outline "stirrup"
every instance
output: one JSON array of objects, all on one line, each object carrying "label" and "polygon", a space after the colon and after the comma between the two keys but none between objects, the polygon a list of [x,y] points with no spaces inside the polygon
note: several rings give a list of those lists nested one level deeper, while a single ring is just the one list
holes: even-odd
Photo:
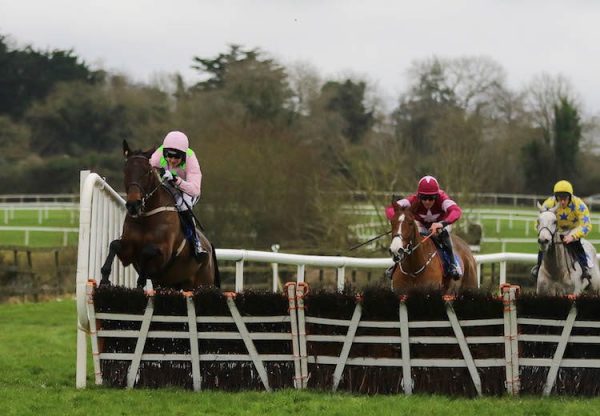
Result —
[{"label": "stirrup", "polygon": [[454,280],[459,280],[462,276],[459,269],[456,265],[452,264],[448,266],[448,275]]},{"label": "stirrup", "polygon": [[205,260],[208,256],[208,252],[199,244],[194,244],[193,249],[193,255],[195,259],[199,262],[201,262]]},{"label": "stirrup", "polygon": [[590,270],[586,267],[582,268],[582,280],[585,279],[590,280],[591,278]]},{"label": "stirrup", "polygon": [[537,279],[539,271],[539,267],[537,264],[533,266],[530,272],[531,276],[535,279]]}]

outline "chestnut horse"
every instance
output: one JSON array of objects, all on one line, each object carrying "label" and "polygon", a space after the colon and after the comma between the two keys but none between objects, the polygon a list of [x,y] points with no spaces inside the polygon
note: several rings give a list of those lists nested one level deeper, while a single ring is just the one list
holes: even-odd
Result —
[{"label": "chestnut horse", "polygon": [[126,158],[124,172],[127,214],[125,219],[121,238],[111,242],[107,258],[101,269],[102,278],[100,285],[109,284],[109,277],[113,261],[116,254],[124,266],[133,265],[138,274],[137,287],[143,287],[147,279],[151,279],[154,287],[165,287],[185,290],[189,290],[202,286],[220,286],[220,277],[214,247],[200,231],[201,243],[208,253],[200,263],[193,257],[193,247],[185,237],[180,216],[175,207],[175,198],[171,192],[180,192],[161,182],[158,170],[150,165],[149,159],[153,152],[131,151],[126,141],[123,141],[123,151]]},{"label": "chestnut horse", "polygon": [[392,235],[397,235],[401,240],[401,247],[398,253],[397,263],[392,275],[392,288],[397,292],[404,293],[417,289],[428,289],[441,290],[448,294],[455,294],[465,288],[477,289],[477,271],[476,262],[467,243],[458,236],[451,235],[453,245],[454,255],[458,257],[463,274],[457,281],[445,275],[441,253],[432,240],[432,236],[422,236],[413,214],[409,209],[396,209],[395,214],[391,220]]}]

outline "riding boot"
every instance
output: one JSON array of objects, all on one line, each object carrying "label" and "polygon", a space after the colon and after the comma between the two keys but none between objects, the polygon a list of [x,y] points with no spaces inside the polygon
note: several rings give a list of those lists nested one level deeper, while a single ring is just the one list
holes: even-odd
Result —
[{"label": "riding boot", "polygon": [[209,253],[201,246],[201,241],[198,235],[196,226],[193,214],[190,210],[185,210],[180,212],[184,224],[183,225],[184,232],[193,249],[194,258],[199,262],[203,261]]},{"label": "riding boot", "polygon": [[462,272],[459,264],[458,264],[453,252],[453,248],[452,241],[450,235],[447,230],[444,230],[439,234],[438,239],[442,245],[445,252],[446,252],[448,259],[448,274],[452,279],[457,280],[462,277]]},{"label": "riding boot", "polygon": [[575,240],[570,244],[574,245],[576,258],[580,265],[582,270],[582,279],[590,279],[591,277],[588,265],[587,258],[583,245],[580,240]]},{"label": "riding boot", "polygon": [[532,267],[531,272],[530,272],[532,277],[537,280],[538,273],[543,259],[543,256],[544,252],[542,251],[538,251],[538,253],[537,264]]}]

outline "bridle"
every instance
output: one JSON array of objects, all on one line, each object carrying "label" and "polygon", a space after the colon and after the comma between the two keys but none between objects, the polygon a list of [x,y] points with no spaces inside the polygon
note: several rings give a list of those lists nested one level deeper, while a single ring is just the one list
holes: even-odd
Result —
[{"label": "bridle", "polygon": [[[402,247],[399,250],[403,251],[398,262],[401,272],[412,277],[416,277],[423,272],[437,254],[437,250],[433,250],[425,262],[418,270],[411,272],[404,270],[402,266],[402,262],[408,258],[412,254],[422,245],[429,239],[433,236],[429,234],[420,241],[414,244],[413,237],[409,239],[406,245],[406,248]],[[403,230],[402,229],[402,225],[404,221],[404,214],[399,217],[399,231]],[[393,235],[399,237],[403,243],[406,241],[400,232],[399,234]],[[412,225],[416,227],[415,223]],[[413,231],[413,235],[415,234]]]},{"label": "bridle", "polygon": [[[149,216],[159,212],[167,210],[171,210],[175,211],[177,209],[174,207],[160,207],[154,210],[147,212],[145,212],[146,203],[153,195],[163,184],[156,170],[151,166],[150,167],[147,172],[146,172],[139,177],[144,178],[153,174],[155,175],[158,180],[158,183],[150,192],[146,193],[144,187],[141,183],[134,181],[126,184],[126,192],[128,193],[130,188],[133,186],[138,188],[142,196],[141,200],[141,204],[140,213],[137,215],[126,214],[134,218],[142,216]],[[128,158],[127,162],[130,160],[135,158],[148,160],[146,156],[140,155],[133,155]]]},{"label": "bridle", "polygon": [[[538,227],[538,240],[540,234],[543,230],[547,230],[550,235],[550,239],[547,247],[545,251],[550,249],[551,246],[554,246],[555,251],[559,250],[559,245],[563,246],[565,260],[569,259],[569,255],[567,247],[562,241],[562,239],[557,240],[556,235],[557,237],[558,231],[558,227],[555,227],[554,232],[549,226],[543,225],[545,226]],[[569,261],[566,261],[565,267],[569,270]]]},{"label": "bridle", "polygon": [[[555,241],[555,237],[558,231],[558,227],[553,227],[554,231],[552,230],[550,226],[546,225],[540,226],[538,225],[537,230],[538,234],[538,239],[539,241],[539,237],[543,230],[547,230],[550,235],[550,237],[548,245],[556,244],[559,243]],[[539,224],[539,218],[538,220],[538,224]]]}]

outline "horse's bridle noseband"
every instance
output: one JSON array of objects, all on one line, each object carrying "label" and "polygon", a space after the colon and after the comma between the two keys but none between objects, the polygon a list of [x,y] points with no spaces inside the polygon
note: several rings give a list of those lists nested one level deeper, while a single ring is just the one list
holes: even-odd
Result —
[{"label": "horse's bridle noseband", "polygon": [[[143,216],[147,200],[151,198],[154,193],[159,189],[162,184],[155,169],[151,165],[150,168],[143,176],[150,176],[153,174],[155,174],[159,180],[158,184],[153,190],[146,194],[144,187],[138,182],[131,182],[126,185],[126,193],[130,192],[129,191],[130,187],[134,186],[138,188],[142,196],[141,203],[140,214],[135,216],[131,215],[133,217]],[[127,159],[128,160],[135,158],[148,159],[144,156],[140,155],[134,155]]]},{"label": "horse's bridle noseband", "polygon": [[[401,263],[405,260],[426,241],[430,237],[426,237],[426,238],[420,241],[415,245],[412,238],[408,241],[406,248],[402,247],[398,249],[402,251],[403,256],[397,261],[401,271],[405,274],[414,277],[423,272],[427,266],[431,263],[432,259],[437,255],[437,250],[435,249],[426,261],[421,268],[414,272],[408,272],[404,270]],[[399,233],[394,235],[394,237],[399,237],[403,243],[405,240],[402,235]],[[402,219],[399,225],[399,231],[401,231],[402,223],[405,221]]]}]

